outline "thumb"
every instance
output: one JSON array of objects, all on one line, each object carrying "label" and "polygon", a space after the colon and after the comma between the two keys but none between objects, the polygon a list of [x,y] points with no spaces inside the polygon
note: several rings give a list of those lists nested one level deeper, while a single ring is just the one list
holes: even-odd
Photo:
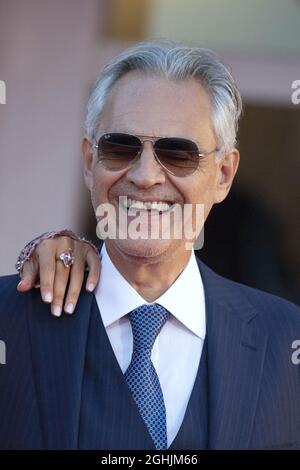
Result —
[{"label": "thumb", "polygon": [[32,259],[25,262],[21,273],[21,280],[18,284],[16,289],[20,292],[24,292],[28,291],[34,287],[37,276],[37,268],[36,264],[33,259]]}]

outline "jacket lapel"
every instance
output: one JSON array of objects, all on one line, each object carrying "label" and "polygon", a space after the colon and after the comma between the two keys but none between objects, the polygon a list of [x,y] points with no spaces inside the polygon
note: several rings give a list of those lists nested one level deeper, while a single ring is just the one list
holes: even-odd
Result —
[{"label": "jacket lapel", "polygon": [[75,313],[71,315],[64,315],[60,318],[53,317],[50,313],[50,306],[41,302],[39,292],[33,292],[29,312],[29,330],[32,348],[32,357],[40,418],[44,444],[44,449],[73,449],[77,448],[81,392],[88,326],[89,324],[92,295],[82,291]]},{"label": "jacket lapel", "polygon": [[209,383],[209,449],[247,449],[250,443],[263,369],[265,353],[267,344],[267,334],[259,328],[256,321],[257,311],[242,293],[238,286],[229,282],[218,276],[199,261],[199,266],[203,281],[206,301]]}]

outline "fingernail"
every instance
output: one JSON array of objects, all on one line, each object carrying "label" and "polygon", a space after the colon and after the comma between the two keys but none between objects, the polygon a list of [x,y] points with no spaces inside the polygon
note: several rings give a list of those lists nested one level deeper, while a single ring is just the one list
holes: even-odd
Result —
[{"label": "fingernail", "polygon": [[44,293],[42,294],[43,298],[43,300],[46,302],[50,302],[48,303],[52,302],[52,294],[49,292]]},{"label": "fingernail", "polygon": [[67,304],[67,305],[65,309],[65,312],[70,314],[73,313],[74,307],[75,306],[71,303]]},{"label": "fingernail", "polygon": [[61,314],[61,307],[59,306],[55,306],[52,311],[53,315],[57,316],[58,318]]},{"label": "fingernail", "polygon": [[91,283],[89,285],[88,283],[87,290],[91,292],[94,290],[95,286],[95,284]]}]

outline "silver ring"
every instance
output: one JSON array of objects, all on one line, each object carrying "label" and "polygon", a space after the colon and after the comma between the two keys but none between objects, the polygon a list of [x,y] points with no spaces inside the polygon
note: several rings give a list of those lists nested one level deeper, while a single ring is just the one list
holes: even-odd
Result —
[{"label": "silver ring", "polygon": [[62,252],[57,259],[62,261],[64,265],[66,268],[70,268],[73,264],[75,259],[73,252],[71,248],[69,248],[69,249]]}]

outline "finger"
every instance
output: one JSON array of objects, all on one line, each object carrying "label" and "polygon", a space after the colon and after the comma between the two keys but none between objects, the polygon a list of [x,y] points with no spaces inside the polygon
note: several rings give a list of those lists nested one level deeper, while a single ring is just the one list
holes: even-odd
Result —
[{"label": "finger", "polygon": [[17,290],[20,292],[25,292],[29,290],[34,286],[38,276],[37,277],[38,269],[37,264],[35,259],[30,259],[24,263],[22,270],[20,274],[21,279],[17,286]]},{"label": "finger", "polygon": [[50,240],[45,240],[39,245],[37,249],[37,253],[39,264],[40,289],[43,300],[48,303],[51,303],[53,299],[53,289],[54,279],[56,267],[56,245]]},{"label": "finger", "polygon": [[70,281],[66,298],[64,306],[64,311],[69,314],[73,313],[75,309],[81,289],[83,283],[84,275],[85,263],[84,259],[79,259],[75,258],[75,261],[72,267],[70,275]]},{"label": "finger", "polygon": [[86,284],[86,289],[91,292],[93,291],[98,282],[100,274],[101,268],[101,262],[100,255],[97,255],[94,250],[90,249],[89,249],[87,253],[86,260],[89,270],[89,272]]},{"label": "finger", "polygon": [[55,274],[53,290],[53,301],[51,307],[51,311],[54,316],[60,316],[62,312],[62,308],[65,294],[68,281],[70,273],[70,268],[65,267],[62,261],[58,260],[56,263],[56,267]]}]

